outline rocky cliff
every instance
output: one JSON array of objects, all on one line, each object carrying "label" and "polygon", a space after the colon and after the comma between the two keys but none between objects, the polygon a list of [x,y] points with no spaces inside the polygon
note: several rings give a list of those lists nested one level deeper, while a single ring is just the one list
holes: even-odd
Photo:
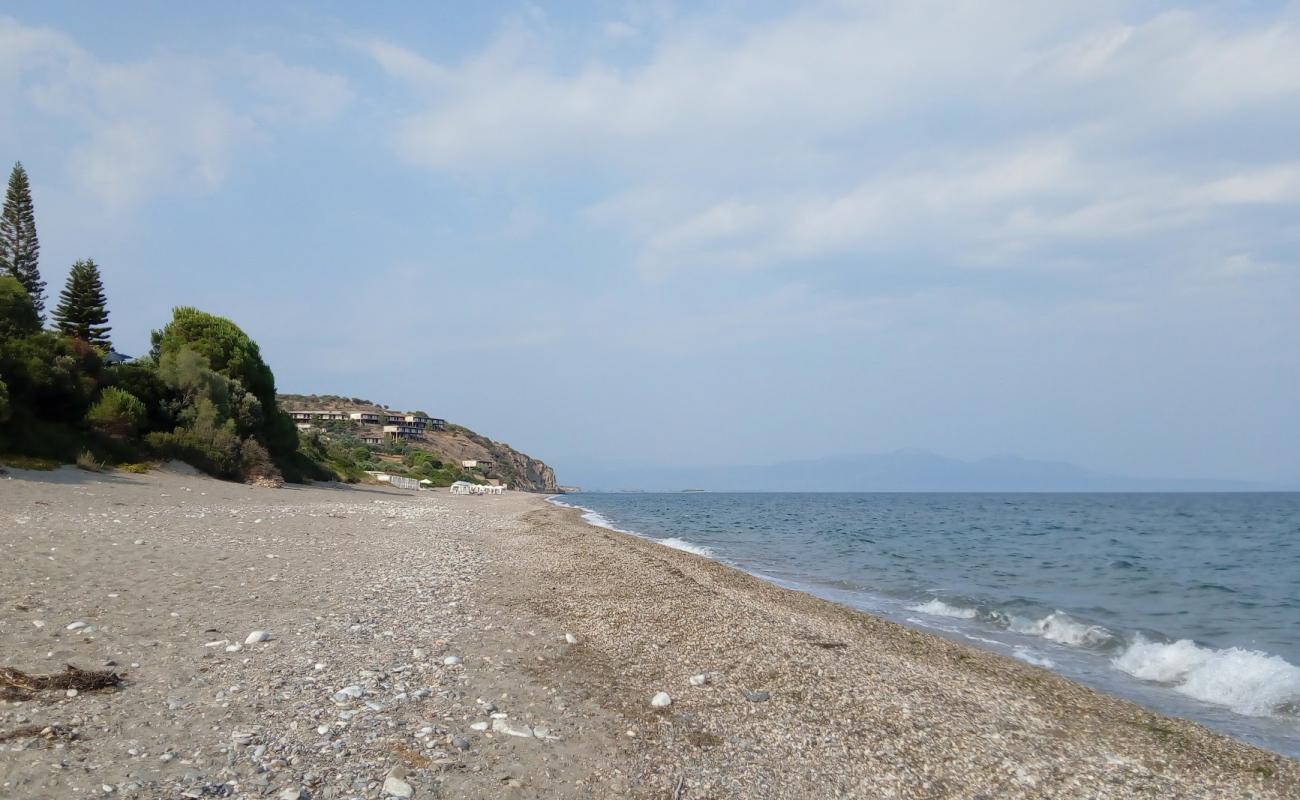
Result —
[{"label": "rocky cliff", "polygon": [[[422,437],[406,442],[412,448],[427,451],[444,461],[459,464],[467,460],[479,461],[478,472],[487,477],[501,480],[512,488],[526,491],[557,493],[557,480],[553,469],[542,461],[459,425],[448,424],[443,430],[427,430]],[[281,407],[288,411],[335,411],[347,414],[358,412],[397,414],[396,410],[358,398],[349,398],[331,395],[298,395],[284,394],[279,397]],[[379,434],[378,426],[357,426],[356,434],[364,433]]]}]

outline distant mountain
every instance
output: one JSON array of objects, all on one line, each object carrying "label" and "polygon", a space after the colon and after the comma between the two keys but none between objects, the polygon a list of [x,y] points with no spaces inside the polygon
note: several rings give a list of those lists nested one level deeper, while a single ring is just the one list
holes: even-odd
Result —
[{"label": "distant mountain", "polygon": [[569,474],[580,477],[579,483],[590,490],[600,487],[634,487],[645,490],[676,490],[698,488],[714,491],[880,491],[903,492],[1118,492],[1255,491],[1279,488],[1243,481],[1223,480],[1138,478],[1095,472],[1073,464],[1002,456],[967,462],[921,450],[909,449],[877,454],[848,455],[763,465],[667,468],[627,465],[570,469]]}]

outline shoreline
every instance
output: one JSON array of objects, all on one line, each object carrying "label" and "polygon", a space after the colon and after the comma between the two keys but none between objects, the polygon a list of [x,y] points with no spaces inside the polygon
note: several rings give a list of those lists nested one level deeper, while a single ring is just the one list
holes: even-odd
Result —
[{"label": "shoreline", "polygon": [[[595,527],[623,533],[670,548],[700,555],[779,587],[790,589],[928,634],[1037,666],[1106,694],[1138,704],[1158,714],[1192,721],[1225,735],[1293,759],[1300,759],[1300,729],[1292,729],[1284,718],[1241,711],[1239,705],[1250,700],[1224,686],[1213,700],[1178,692],[1175,687],[1139,680],[1133,673],[1167,658],[1187,659],[1190,652],[1225,665],[1231,659],[1242,681],[1250,678],[1241,669],[1270,670],[1277,664],[1294,672],[1295,668],[1278,655],[1231,646],[1219,649],[1184,636],[1163,638],[1149,629],[1107,627],[1049,603],[1039,605],[1057,610],[1022,617],[970,598],[937,597],[933,590],[913,596],[898,596],[808,574],[778,574],[757,567],[733,553],[719,553],[711,542],[687,531],[660,528],[645,534],[622,518],[613,519],[610,511],[583,505],[563,495],[549,495],[546,500],[557,507],[578,509],[584,522]],[[1093,634],[1102,642],[1097,648],[1090,646]]]},{"label": "shoreline", "polygon": [[[45,673],[68,662],[95,669],[111,659],[129,674],[118,692],[0,703],[0,733],[22,724],[71,725],[81,735],[68,742],[0,741],[0,793],[21,799],[111,788],[115,797],[158,797],[225,785],[233,796],[381,797],[390,776],[413,788],[414,796],[513,797],[1293,797],[1300,793],[1298,762],[1082,686],[1056,674],[775,585],[729,566],[629,534],[596,527],[538,495],[473,498],[357,487],[266,490],[166,472],[140,476],[64,472],[0,480],[0,585],[12,586],[0,624],[1,665]],[[271,633],[266,643],[241,644],[257,628]],[[649,705],[657,691],[672,696],[666,709]]]}]

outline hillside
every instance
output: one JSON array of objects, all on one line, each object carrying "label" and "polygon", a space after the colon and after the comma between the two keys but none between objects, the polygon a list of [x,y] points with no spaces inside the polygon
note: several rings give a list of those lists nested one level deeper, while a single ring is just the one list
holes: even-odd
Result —
[{"label": "hillside", "polygon": [[[313,420],[308,423],[326,435],[372,439],[364,444],[380,459],[390,464],[400,461],[399,455],[424,452],[446,465],[439,474],[471,480],[497,480],[517,489],[538,492],[556,492],[556,477],[553,469],[543,462],[462,426],[449,423],[418,411],[399,411],[365,399],[326,395],[280,394],[277,399],[287,413],[326,412],[343,415],[371,414],[390,421],[410,416],[427,418],[430,423],[408,438],[396,439],[392,433],[385,434],[383,423],[350,420]],[[478,462],[474,467],[461,466],[467,461]],[[383,443],[375,444],[373,439],[381,439]]]}]

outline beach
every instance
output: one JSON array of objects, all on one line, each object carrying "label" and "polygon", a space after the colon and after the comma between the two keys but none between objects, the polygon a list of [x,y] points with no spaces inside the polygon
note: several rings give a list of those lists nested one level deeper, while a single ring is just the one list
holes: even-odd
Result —
[{"label": "beach", "polygon": [[[354,486],[259,488],[207,479],[177,467],[140,475],[64,470],[0,475],[0,666],[35,674],[58,673],[66,665],[119,672],[122,685],[101,691],[39,691],[0,703],[0,796],[373,798],[384,797],[906,798],[1103,797],[1300,797],[1300,763],[1092,690],[1021,661],[974,649],[775,585],[699,556],[583,522],[578,510],[553,507],[537,494],[477,497]],[[651,706],[660,691],[671,703]]]}]

